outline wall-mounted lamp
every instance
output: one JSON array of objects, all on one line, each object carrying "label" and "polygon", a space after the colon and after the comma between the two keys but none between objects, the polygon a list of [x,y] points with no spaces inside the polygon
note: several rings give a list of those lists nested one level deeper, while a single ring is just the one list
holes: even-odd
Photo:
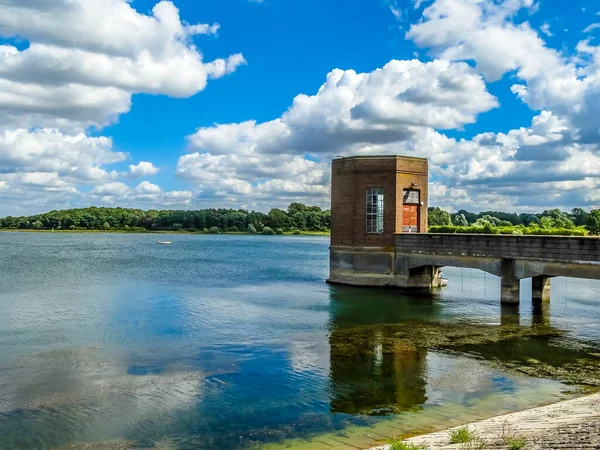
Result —
[{"label": "wall-mounted lamp", "polygon": [[413,182],[411,182],[410,186],[411,188],[418,187],[418,184],[417,184]]}]

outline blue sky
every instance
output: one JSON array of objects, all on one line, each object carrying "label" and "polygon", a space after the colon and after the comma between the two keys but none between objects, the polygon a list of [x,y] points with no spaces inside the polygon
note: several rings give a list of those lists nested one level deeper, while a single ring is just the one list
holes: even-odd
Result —
[{"label": "blue sky", "polygon": [[0,121],[0,215],[39,212],[57,208],[96,205],[168,208],[243,207],[265,210],[297,201],[328,206],[329,160],[338,154],[406,154],[430,158],[432,203],[450,210],[471,209],[539,210],[550,207],[600,207],[600,122],[594,114],[600,110],[600,5],[590,0],[577,0],[566,5],[558,0],[370,0],[198,0],[57,0],[50,5],[44,0],[7,0],[0,5],[0,109],[6,119]]}]

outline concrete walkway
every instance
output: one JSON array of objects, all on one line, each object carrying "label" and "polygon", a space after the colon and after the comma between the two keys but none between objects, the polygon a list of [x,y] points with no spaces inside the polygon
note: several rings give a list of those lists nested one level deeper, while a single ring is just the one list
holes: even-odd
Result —
[{"label": "concrete walkway", "polygon": [[[592,395],[532,409],[500,416],[472,423],[465,425],[486,441],[486,446],[480,448],[495,449],[507,449],[504,437],[521,437],[526,438],[527,444],[523,449],[531,450],[570,449],[600,449],[600,394]],[[452,429],[416,437],[406,440],[417,445],[421,445],[429,450],[474,449],[479,447],[458,444],[450,445],[448,435]],[[390,445],[372,448],[371,450],[390,450]]]}]

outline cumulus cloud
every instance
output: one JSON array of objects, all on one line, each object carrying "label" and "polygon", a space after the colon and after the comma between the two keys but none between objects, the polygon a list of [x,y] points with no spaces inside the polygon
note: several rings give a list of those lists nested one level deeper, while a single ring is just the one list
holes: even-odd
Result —
[{"label": "cumulus cloud", "polygon": [[151,176],[155,175],[160,172],[160,168],[155,167],[152,162],[142,161],[135,165],[129,165],[129,172],[132,177],[142,177]]},{"label": "cumulus cloud", "polygon": [[423,11],[423,21],[411,26],[406,36],[420,46],[430,48],[432,54],[450,60],[472,60],[488,80],[495,81],[512,70],[523,83],[512,85],[512,91],[533,110],[546,109],[571,121],[573,126],[579,129],[588,140],[598,140],[598,127],[595,118],[600,111],[600,78],[597,71],[600,66],[600,53],[597,47],[591,46],[587,40],[576,47],[579,58],[568,58],[555,49],[548,48],[546,44],[527,22],[513,23],[513,17],[520,9],[532,7],[532,0],[506,0],[502,2],[494,2],[490,0],[437,0]]},{"label": "cumulus cloud", "polygon": [[104,169],[102,165],[108,165],[125,160],[127,155],[121,152],[113,152],[111,139],[104,137],[90,137],[82,133],[74,135],[64,134],[57,130],[40,129],[36,130],[18,129],[0,132],[0,176],[20,176],[30,172],[41,173],[51,173],[73,184],[86,183],[93,183],[115,177],[117,172],[110,172]]},{"label": "cumulus cloud", "polygon": [[[466,64],[443,61],[424,63],[415,61],[392,61],[381,68],[369,73],[335,70],[328,74],[323,85],[315,95],[298,95],[290,107],[280,118],[264,123],[250,121],[234,124],[224,124],[201,128],[189,138],[192,153],[181,157],[176,168],[179,176],[202,187],[204,195],[227,197],[231,199],[247,196],[253,198],[289,199],[295,196],[321,203],[326,201],[329,178],[328,159],[337,152],[360,151],[361,147],[375,144],[382,145],[411,139],[427,128],[451,129],[475,122],[478,114],[498,106],[496,98],[487,92],[483,79]],[[316,155],[313,160],[305,158],[306,154]]]},{"label": "cumulus cloud", "polygon": [[[104,185],[116,189],[117,172],[108,168],[113,164],[123,161],[127,155],[113,151],[110,138],[94,138],[85,134],[90,127],[100,128],[117,121],[120,115],[130,111],[133,94],[142,93],[184,98],[195,95],[206,87],[208,79],[216,79],[232,73],[246,61],[241,54],[234,54],[208,62],[193,40],[199,35],[216,35],[220,28],[219,24],[191,24],[182,20],[178,10],[171,1],[158,1],[148,15],[137,11],[130,0],[0,0],[0,38],[13,38],[27,45],[11,45],[11,39],[0,45],[0,179],[4,198],[13,201],[25,192],[24,186],[45,192],[60,190],[78,194]],[[146,161],[130,167],[130,177],[144,177],[156,174],[159,169]]]},{"label": "cumulus cloud", "polygon": [[[570,56],[549,47],[527,21],[515,22],[521,11],[535,12],[537,4],[530,0],[434,0],[423,10],[423,19],[412,25],[406,36],[438,58],[429,63],[414,61],[392,61],[381,69],[369,73],[335,70],[328,75],[325,83],[314,96],[299,95],[281,117],[268,122],[250,121],[199,128],[189,139],[192,152],[181,157],[177,166],[179,176],[204,188],[207,195],[223,195],[232,200],[256,202],[265,192],[274,199],[322,197],[328,193],[329,160],[339,154],[406,154],[429,157],[432,176],[431,196],[434,203],[450,207],[525,209],[558,206],[598,206],[598,196],[591,193],[599,187],[600,129],[596,119],[600,113],[600,49],[587,41],[582,41]],[[510,73],[517,80],[510,90],[537,113],[530,124],[504,133],[491,131],[465,139],[449,138],[442,131],[459,129],[476,121],[479,115],[498,106],[498,102],[487,90],[485,83],[498,80]],[[549,26],[541,29],[549,34]]]},{"label": "cumulus cloud", "polygon": [[426,64],[418,61],[393,61],[370,73],[357,73],[352,70],[345,71],[337,69],[327,75],[325,83],[314,96],[298,95],[291,106],[280,119],[258,124],[252,121],[201,128],[190,139],[192,147],[208,151],[213,155],[235,153],[239,155],[272,154],[332,153],[350,144],[392,142],[410,137],[421,127],[431,127],[441,129],[451,129],[475,122],[478,114],[490,110],[498,105],[496,98],[487,92],[485,84],[480,76],[475,74],[467,64],[437,60]]},{"label": "cumulus cloud", "polygon": [[111,206],[159,207],[188,208],[195,195],[190,191],[165,191],[157,185],[144,180],[136,186],[130,186],[121,182],[112,182],[97,186],[88,193],[83,198]]},{"label": "cumulus cloud", "polygon": [[240,53],[205,63],[203,55],[191,40],[194,35],[215,34],[219,28],[218,24],[185,24],[180,18],[178,10],[171,1],[160,1],[153,7],[151,15],[142,14],[135,10],[127,0],[82,0],[47,2],[12,0],[3,0],[0,6],[0,34],[4,37],[20,37],[29,41],[29,46],[22,50],[10,45],[0,45],[0,108],[5,114],[5,122],[40,126],[77,127],[83,129],[91,125],[102,126],[114,121],[119,115],[129,111],[132,93],[162,94],[182,98],[192,96],[205,88],[208,78],[218,78],[231,73],[246,61]]},{"label": "cumulus cloud", "polygon": [[[110,139],[89,137],[80,131],[92,125],[103,126],[129,110],[132,95],[137,92],[187,97],[203,89],[209,79],[227,76],[246,61],[236,53],[207,63],[192,41],[193,35],[219,33],[218,24],[186,24],[171,2],[159,1],[149,15],[140,14],[126,0],[17,0],[0,0],[0,32],[5,36],[24,36],[31,44],[24,50],[6,44],[0,48],[0,132],[0,191],[5,199],[38,191],[34,204],[41,198],[55,203],[93,199],[105,204],[192,205],[246,206],[260,209],[300,201],[328,206],[330,159],[338,155],[406,154],[430,158],[432,203],[451,208],[490,209],[537,209],[549,207],[600,206],[600,125],[600,48],[591,39],[580,41],[572,51],[550,48],[542,36],[552,34],[547,23],[536,31],[527,20],[540,4],[531,0],[437,0],[413,3],[424,15],[410,27],[405,37],[429,53],[433,61],[391,61],[381,68],[366,73],[337,69],[330,72],[317,92],[298,95],[283,114],[263,123],[253,120],[200,127],[189,139],[189,152],[178,159],[175,175],[192,186],[190,190],[169,192],[146,180],[133,187],[123,182],[110,166],[128,157],[112,149]],[[500,104],[485,85],[504,78],[514,80],[505,95],[515,95],[536,114],[532,122],[504,133],[494,129],[463,139],[451,137]],[[128,177],[146,178],[159,171],[151,162],[143,161],[129,167]]]}]

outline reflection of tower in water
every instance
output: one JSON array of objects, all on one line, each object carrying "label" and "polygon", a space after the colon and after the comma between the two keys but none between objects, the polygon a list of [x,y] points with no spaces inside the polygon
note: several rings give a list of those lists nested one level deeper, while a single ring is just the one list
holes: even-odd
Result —
[{"label": "reflection of tower in water", "polygon": [[427,350],[415,347],[412,342],[401,339],[395,339],[392,331],[381,324],[354,328],[338,329],[334,326],[330,334],[330,359],[331,409],[333,413],[362,414],[376,415],[399,412],[420,407],[426,401],[425,372]]}]

